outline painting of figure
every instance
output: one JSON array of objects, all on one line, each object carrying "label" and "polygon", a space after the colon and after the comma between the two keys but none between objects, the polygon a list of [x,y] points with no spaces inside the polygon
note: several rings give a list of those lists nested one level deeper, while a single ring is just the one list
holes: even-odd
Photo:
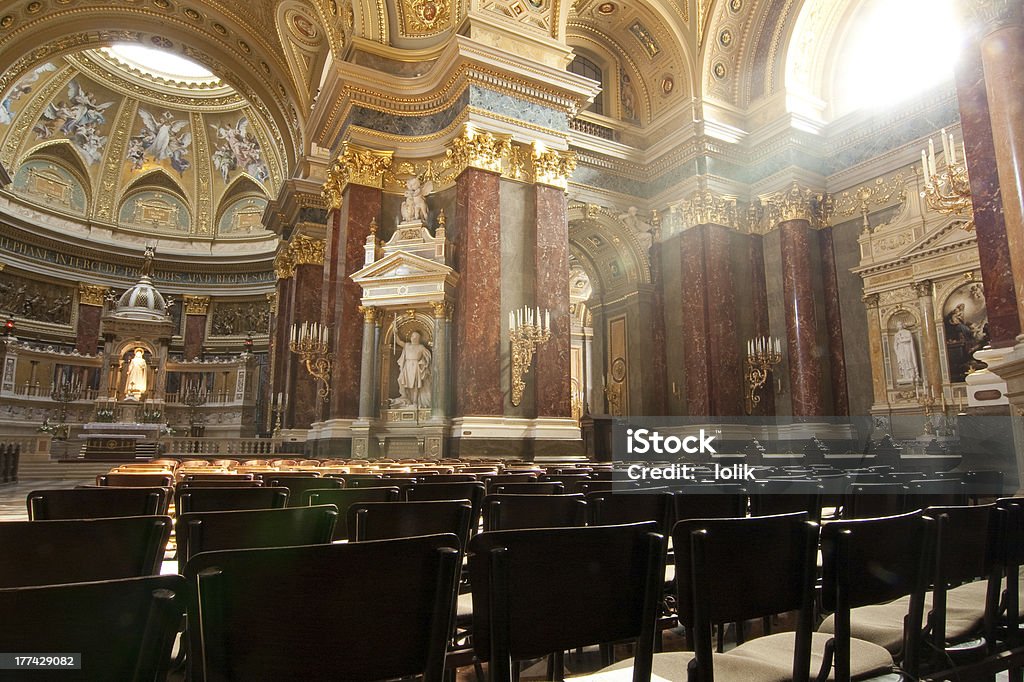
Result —
[{"label": "painting of figure", "polygon": [[945,304],[943,314],[946,352],[951,383],[964,382],[967,374],[985,365],[974,359],[974,353],[989,344],[987,314],[983,290],[979,282],[958,288],[949,298]]},{"label": "painting of figure", "polygon": [[12,123],[15,115],[14,107],[19,100],[31,93],[36,84],[44,74],[57,71],[57,66],[51,63],[46,63],[36,68],[18,80],[7,95],[0,102],[0,125],[8,125]]},{"label": "painting of figure", "polygon": [[187,118],[179,119],[169,111],[165,111],[158,117],[146,110],[140,108],[138,114],[143,123],[141,131],[129,139],[126,155],[134,170],[141,170],[147,162],[158,164],[166,162],[181,175],[192,165],[187,157],[191,150],[192,136]]},{"label": "painting of figure", "polygon": [[249,132],[249,118],[243,115],[234,125],[211,125],[216,137],[216,146],[213,156],[214,165],[221,175],[224,182],[228,183],[231,173],[237,170],[242,170],[261,182],[269,179],[269,172],[264,161],[260,144],[253,134]]},{"label": "painting of figure", "polygon": [[99,130],[107,123],[106,111],[116,103],[114,101],[98,102],[96,96],[82,88],[76,79],[68,84],[67,100],[49,103],[33,129],[37,139],[42,140],[67,136],[91,166],[102,159],[103,150],[109,138]]}]

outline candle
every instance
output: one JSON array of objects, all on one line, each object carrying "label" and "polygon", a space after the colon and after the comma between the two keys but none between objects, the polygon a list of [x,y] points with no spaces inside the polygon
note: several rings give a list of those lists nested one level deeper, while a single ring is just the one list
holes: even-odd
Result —
[{"label": "candle", "polygon": [[928,158],[929,162],[929,174],[933,176],[936,175],[935,158],[935,154],[933,141],[930,137],[928,142],[929,154]]},{"label": "candle", "polygon": [[927,158],[926,151],[922,149],[921,151],[922,169],[922,173],[926,186],[930,186],[930,176],[928,170],[928,163]]},{"label": "candle", "polygon": [[953,135],[950,132],[949,137],[948,145],[949,155],[947,159],[947,165],[950,166],[956,163],[955,142]]},{"label": "candle", "polygon": [[545,314],[545,329],[550,332],[550,311],[546,309]]},{"label": "candle", "polygon": [[950,162],[949,138],[946,133],[946,131],[944,128],[940,130],[940,135],[943,147],[943,152],[944,158],[948,166]]}]

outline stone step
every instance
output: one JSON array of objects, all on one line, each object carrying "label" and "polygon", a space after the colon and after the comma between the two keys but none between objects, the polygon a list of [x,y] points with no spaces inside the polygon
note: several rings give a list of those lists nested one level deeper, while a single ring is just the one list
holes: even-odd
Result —
[{"label": "stone step", "polygon": [[81,479],[85,481],[92,481],[98,475],[107,473],[114,465],[110,463],[43,462],[29,462],[20,462],[18,476],[20,481],[35,480],[48,480]]}]

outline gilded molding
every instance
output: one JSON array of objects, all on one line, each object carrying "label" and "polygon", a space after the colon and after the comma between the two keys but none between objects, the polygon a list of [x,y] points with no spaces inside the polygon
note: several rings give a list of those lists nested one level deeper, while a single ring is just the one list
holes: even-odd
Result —
[{"label": "gilded molding", "polygon": [[872,294],[865,294],[862,298],[862,300],[868,309],[877,309],[880,304],[880,296],[877,292]]},{"label": "gilded molding", "polygon": [[379,189],[382,189],[384,175],[391,167],[393,160],[393,151],[375,150],[361,147],[345,142],[337,159],[332,163],[327,172],[327,177],[323,187],[322,195],[331,209],[341,209],[344,188],[349,184],[356,184]]},{"label": "gilded molding", "polygon": [[358,308],[359,312],[363,315],[364,323],[374,325],[378,319],[380,312],[378,308],[373,306],[359,306]]},{"label": "gilded molding", "polygon": [[794,181],[788,190],[783,191],[761,197],[761,211],[754,210],[751,215],[752,223],[761,222],[765,232],[776,227],[781,223],[796,220],[806,220],[813,228],[820,229],[828,225],[835,211],[834,201],[830,195],[818,193],[803,187]]},{"label": "gilded molding", "polygon": [[325,241],[314,239],[301,234],[293,237],[288,244],[287,251],[289,255],[289,259],[293,267],[304,265],[323,265],[325,253]]},{"label": "gilded molding", "polygon": [[497,173],[502,173],[504,161],[511,151],[511,137],[478,130],[468,123],[461,134],[454,138],[446,151],[445,160],[448,167],[453,168],[456,177],[469,167]]},{"label": "gilded molding", "polygon": [[714,224],[737,229],[741,227],[735,198],[719,195],[707,189],[695,191],[688,199],[684,199],[678,206],[682,215],[684,229],[703,224]]},{"label": "gilded molding", "polygon": [[209,296],[183,295],[185,315],[200,315],[204,316],[208,314],[211,300]]},{"label": "gilded molding", "polygon": [[934,288],[932,280],[928,279],[913,283],[913,287],[918,297],[923,298],[932,297]]},{"label": "gilded molding", "polygon": [[577,165],[576,154],[570,151],[561,152],[554,150],[546,150],[540,145],[535,143],[532,152],[532,161],[535,183],[567,190],[569,179]]},{"label": "gilded molding", "polygon": [[110,289],[106,286],[81,283],[79,285],[79,305],[86,305],[103,307],[105,302],[105,298]]},{"label": "gilded molding", "polygon": [[431,302],[431,306],[434,314],[434,319],[450,319],[453,309],[453,307],[451,303],[447,301],[441,302]]},{"label": "gilded molding", "polygon": [[288,279],[294,276],[294,264],[287,246],[284,246],[276,255],[274,261],[274,269],[277,280]]},{"label": "gilded molding", "polygon": [[278,295],[276,289],[275,291],[267,292],[265,295],[270,311],[270,314],[276,316],[278,313]]}]

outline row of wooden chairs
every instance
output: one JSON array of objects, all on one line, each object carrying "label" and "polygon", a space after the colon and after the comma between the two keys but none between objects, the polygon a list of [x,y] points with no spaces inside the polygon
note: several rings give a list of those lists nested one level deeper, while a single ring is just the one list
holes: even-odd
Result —
[{"label": "row of wooden chairs", "polygon": [[18,474],[21,445],[16,443],[0,443],[0,484],[15,483],[18,481]]}]

